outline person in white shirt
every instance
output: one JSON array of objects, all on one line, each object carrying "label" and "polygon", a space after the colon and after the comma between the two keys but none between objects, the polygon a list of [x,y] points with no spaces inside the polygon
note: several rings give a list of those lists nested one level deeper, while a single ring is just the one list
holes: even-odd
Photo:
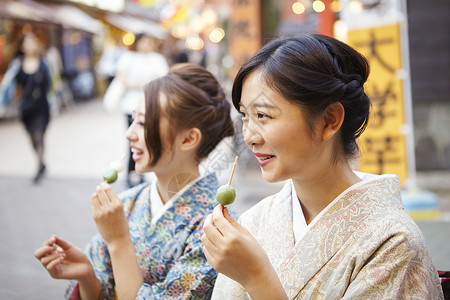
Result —
[{"label": "person in white shirt", "polygon": [[[165,57],[156,51],[156,40],[148,35],[138,34],[135,41],[135,51],[128,51],[121,56],[118,63],[116,77],[122,84],[126,90],[121,101],[120,106],[121,111],[125,114],[127,121],[127,125],[130,126],[132,122],[132,113],[142,96],[142,87],[150,81],[168,74],[169,67]],[[134,162],[131,157],[131,151],[129,157],[129,161],[127,173],[127,182],[130,187],[143,182],[143,176],[137,174],[134,170]]]}]

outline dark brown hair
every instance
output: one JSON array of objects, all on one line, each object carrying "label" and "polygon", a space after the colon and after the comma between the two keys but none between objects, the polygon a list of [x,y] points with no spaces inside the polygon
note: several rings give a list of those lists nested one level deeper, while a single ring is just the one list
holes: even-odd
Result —
[{"label": "dark brown hair", "polygon": [[359,53],[348,45],[333,38],[317,34],[277,39],[270,42],[262,48],[243,64],[236,76],[232,92],[233,104],[239,111],[243,82],[253,72],[258,70],[266,84],[282,95],[286,99],[302,107],[305,111],[310,125],[312,119],[320,114],[333,102],[340,102],[345,110],[345,117],[340,130],[341,142],[343,151],[346,156],[351,156],[359,152],[356,140],[367,126],[370,108],[370,101],[364,90],[363,85],[369,76],[369,66],[367,60]]},{"label": "dark brown hair", "polygon": [[[163,148],[161,139],[160,124],[161,115],[166,116],[170,122],[169,139],[172,145],[177,131],[184,129],[197,128],[201,131],[202,137],[196,153],[196,158],[198,162],[202,159],[207,157],[222,139],[234,135],[234,127],[230,115],[230,104],[227,100],[221,86],[212,74],[203,67],[191,64],[177,64],[172,66],[168,74],[152,81],[144,87],[146,104],[145,121],[145,129],[146,145],[152,155],[150,165],[155,165],[161,156]],[[164,107],[161,106],[160,98],[162,94],[167,98]]]}]

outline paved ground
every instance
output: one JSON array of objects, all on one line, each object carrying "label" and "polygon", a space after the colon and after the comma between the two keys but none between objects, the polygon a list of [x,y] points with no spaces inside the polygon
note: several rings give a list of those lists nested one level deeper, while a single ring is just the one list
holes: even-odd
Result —
[{"label": "paved ground", "polygon": [[[52,234],[57,234],[83,247],[95,230],[90,211],[90,196],[101,179],[101,175],[111,160],[118,158],[126,149],[126,142],[123,136],[125,129],[125,120],[121,114],[107,114],[102,109],[100,100],[94,100],[79,105],[53,119],[46,138],[48,175],[39,185],[32,185],[31,180],[36,168],[30,145],[20,124],[16,121],[4,121],[0,122],[0,186],[0,299],[61,299],[66,285],[65,281],[58,281],[51,279],[33,256],[34,250],[47,238]],[[441,196],[442,221],[416,221],[424,234],[434,261],[439,268],[450,270],[450,225],[449,221],[450,203],[450,192],[442,187],[449,186],[450,180],[447,173],[435,173],[431,174],[419,174],[418,181],[421,187],[437,189]],[[246,165],[241,162],[237,167],[233,185],[239,192],[239,199],[234,206],[238,213],[245,210],[263,197],[279,190],[281,184],[263,184],[259,174],[251,164]],[[225,169],[220,174],[220,183],[225,183],[230,169]],[[114,184],[117,190],[125,189],[123,179]]]}]

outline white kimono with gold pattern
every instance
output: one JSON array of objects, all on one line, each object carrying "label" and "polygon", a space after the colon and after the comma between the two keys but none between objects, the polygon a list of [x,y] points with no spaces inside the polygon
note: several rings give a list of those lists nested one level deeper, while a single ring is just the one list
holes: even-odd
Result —
[{"label": "white kimono with gold pattern", "polygon": [[[241,216],[239,222],[252,233],[266,252],[290,300],[292,299],[444,299],[436,270],[426,247],[424,238],[420,230],[403,209],[398,178],[393,175],[383,175],[367,180],[352,187],[338,197],[337,201],[327,210],[295,245],[292,226],[291,183],[287,182],[280,192],[263,200]],[[251,299],[240,284],[220,274],[214,288],[213,299]]]}]

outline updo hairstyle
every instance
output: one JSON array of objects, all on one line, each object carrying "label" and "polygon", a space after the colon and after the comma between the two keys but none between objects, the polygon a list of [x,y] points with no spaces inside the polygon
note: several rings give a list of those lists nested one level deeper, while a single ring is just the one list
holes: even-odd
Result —
[{"label": "updo hairstyle", "polygon": [[[154,79],[144,87],[146,107],[145,118],[145,129],[146,145],[150,152],[152,157],[150,165],[154,166],[161,156],[163,145],[161,140],[160,125],[161,115],[166,116],[170,123],[169,136],[170,145],[172,145],[177,132],[184,129],[197,128],[201,131],[202,135],[195,157],[198,162],[207,157],[223,138],[234,135],[234,127],[230,115],[230,105],[219,83],[211,73],[201,66],[185,63],[173,65],[166,76]],[[162,106],[160,98],[163,93],[167,101]]]},{"label": "updo hairstyle", "polygon": [[367,60],[359,53],[348,45],[333,38],[317,34],[277,39],[270,42],[262,48],[243,64],[236,76],[232,92],[233,105],[239,110],[243,83],[245,79],[253,72],[258,70],[266,84],[287,99],[303,108],[308,122],[312,129],[312,120],[323,112],[331,103],[340,102],[346,111],[343,123],[340,129],[341,143],[344,154],[348,157],[355,155],[358,151],[356,140],[362,133],[367,126],[370,108],[370,101],[363,88],[370,72]]}]

